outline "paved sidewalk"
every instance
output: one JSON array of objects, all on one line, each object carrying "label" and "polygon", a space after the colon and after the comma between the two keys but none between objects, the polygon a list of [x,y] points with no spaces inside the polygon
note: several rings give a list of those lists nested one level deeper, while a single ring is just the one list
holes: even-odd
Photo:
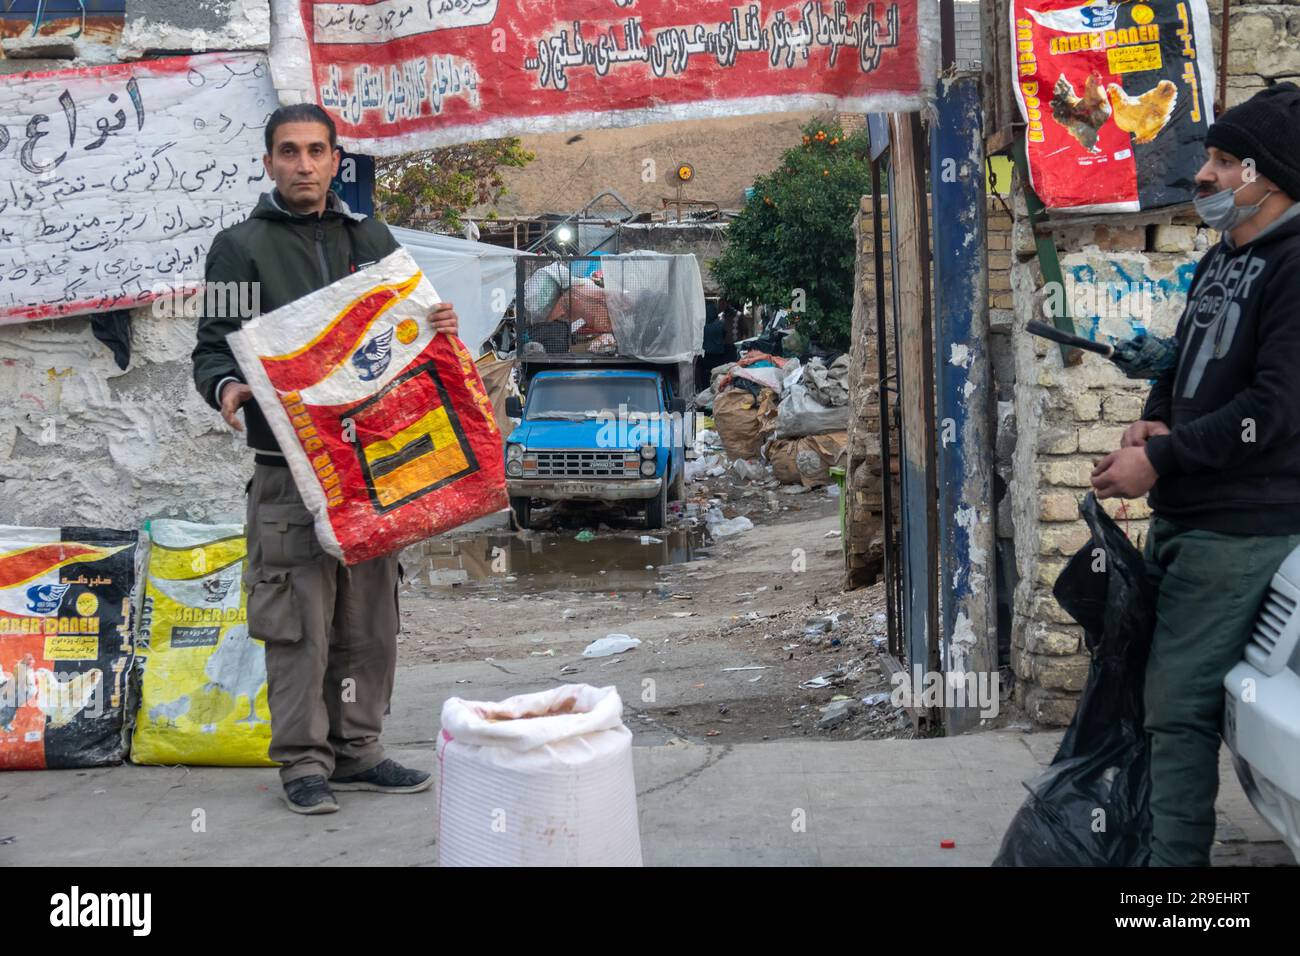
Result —
[{"label": "paved sidewalk", "polygon": [[[644,860],[647,865],[989,865],[1024,794],[1020,781],[1051,759],[1060,735],[997,732],[931,740],[830,742],[792,740],[716,747],[677,742],[634,748]],[[436,790],[411,797],[342,792],[338,814],[311,818],[290,814],[280,801],[277,773],[271,769],[155,768],[128,766],[84,771],[13,772],[0,775],[0,842],[0,865],[436,865]],[[1220,806],[1220,845],[1215,862],[1240,865],[1291,863],[1290,855],[1249,806],[1225,760]],[[430,746],[391,749],[398,760],[430,770],[436,762]],[[807,830],[796,833],[791,824],[802,809]],[[194,832],[200,809],[206,830]],[[939,847],[945,838],[956,841],[954,850]]]}]

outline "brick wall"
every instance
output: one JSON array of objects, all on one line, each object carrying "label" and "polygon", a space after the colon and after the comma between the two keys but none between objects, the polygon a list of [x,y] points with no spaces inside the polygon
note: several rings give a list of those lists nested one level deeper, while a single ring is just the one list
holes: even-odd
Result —
[{"label": "brick wall", "polygon": [[[882,570],[883,467],[879,434],[879,378],[873,226],[871,199],[864,196],[855,223],[858,251],[855,278],[855,298],[853,314],[850,375],[849,476],[848,482],[849,536],[845,543],[849,587],[873,584]],[[992,314],[1010,317],[1012,304],[1010,277],[1012,218],[993,196],[988,203],[989,305]],[[885,269],[884,282],[887,310],[892,306],[892,286],[889,279],[889,241],[888,198],[882,198]],[[1001,345],[994,343],[994,362],[1011,360],[1006,335],[1001,336]],[[891,444],[891,475],[898,476],[896,429]],[[887,361],[890,374],[895,370],[891,341]],[[891,394],[891,410],[897,397]]]}]

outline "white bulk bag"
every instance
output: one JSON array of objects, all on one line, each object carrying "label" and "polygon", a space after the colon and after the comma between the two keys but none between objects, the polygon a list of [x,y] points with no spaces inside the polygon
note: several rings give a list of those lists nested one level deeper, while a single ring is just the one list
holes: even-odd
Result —
[{"label": "white bulk bag", "polygon": [[615,688],[573,684],[490,703],[450,698],[443,705],[439,752],[439,856],[441,866],[641,866],[641,857],[630,732],[622,723],[622,702]]}]

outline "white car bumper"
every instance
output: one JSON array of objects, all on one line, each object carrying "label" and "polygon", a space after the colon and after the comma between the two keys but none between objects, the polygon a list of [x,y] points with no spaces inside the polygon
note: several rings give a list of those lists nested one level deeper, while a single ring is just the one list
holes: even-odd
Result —
[{"label": "white car bumper", "polygon": [[1243,787],[1257,811],[1282,837],[1300,863],[1300,676],[1287,668],[1269,677],[1245,660],[1231,670],[1225,679],[1226,694],[1224,728],[1224,738],[1230,749]]}]

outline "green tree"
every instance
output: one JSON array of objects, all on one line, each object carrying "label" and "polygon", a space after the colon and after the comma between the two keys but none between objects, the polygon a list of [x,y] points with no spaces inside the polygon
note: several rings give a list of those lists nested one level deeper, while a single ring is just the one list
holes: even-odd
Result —
[{"label": "green tree", "polygon": [[507,190],[500,173],[504,167],[523,168],[536,154],[524,149],[517,136],[466,143],[376,160],[375,198],[377,215],[389,225],[404,226],[433,223],[449,232],[459,231],[462,225],[461,217],[473,207],[497,201]]},{"label": "green tree", "polygon": [[869,144],[865,130],[847,136],[839,124],[828,120],[815,120],[805,127],[802,143],[786,152],[778,168],[755,181],[752,196],[727,229],[727,246],[711,270],[728,298],[790,309],[797,327],[828,347],[847,348],[850,339],[855,257],[852,223],[863,195],[871,189]]}]

